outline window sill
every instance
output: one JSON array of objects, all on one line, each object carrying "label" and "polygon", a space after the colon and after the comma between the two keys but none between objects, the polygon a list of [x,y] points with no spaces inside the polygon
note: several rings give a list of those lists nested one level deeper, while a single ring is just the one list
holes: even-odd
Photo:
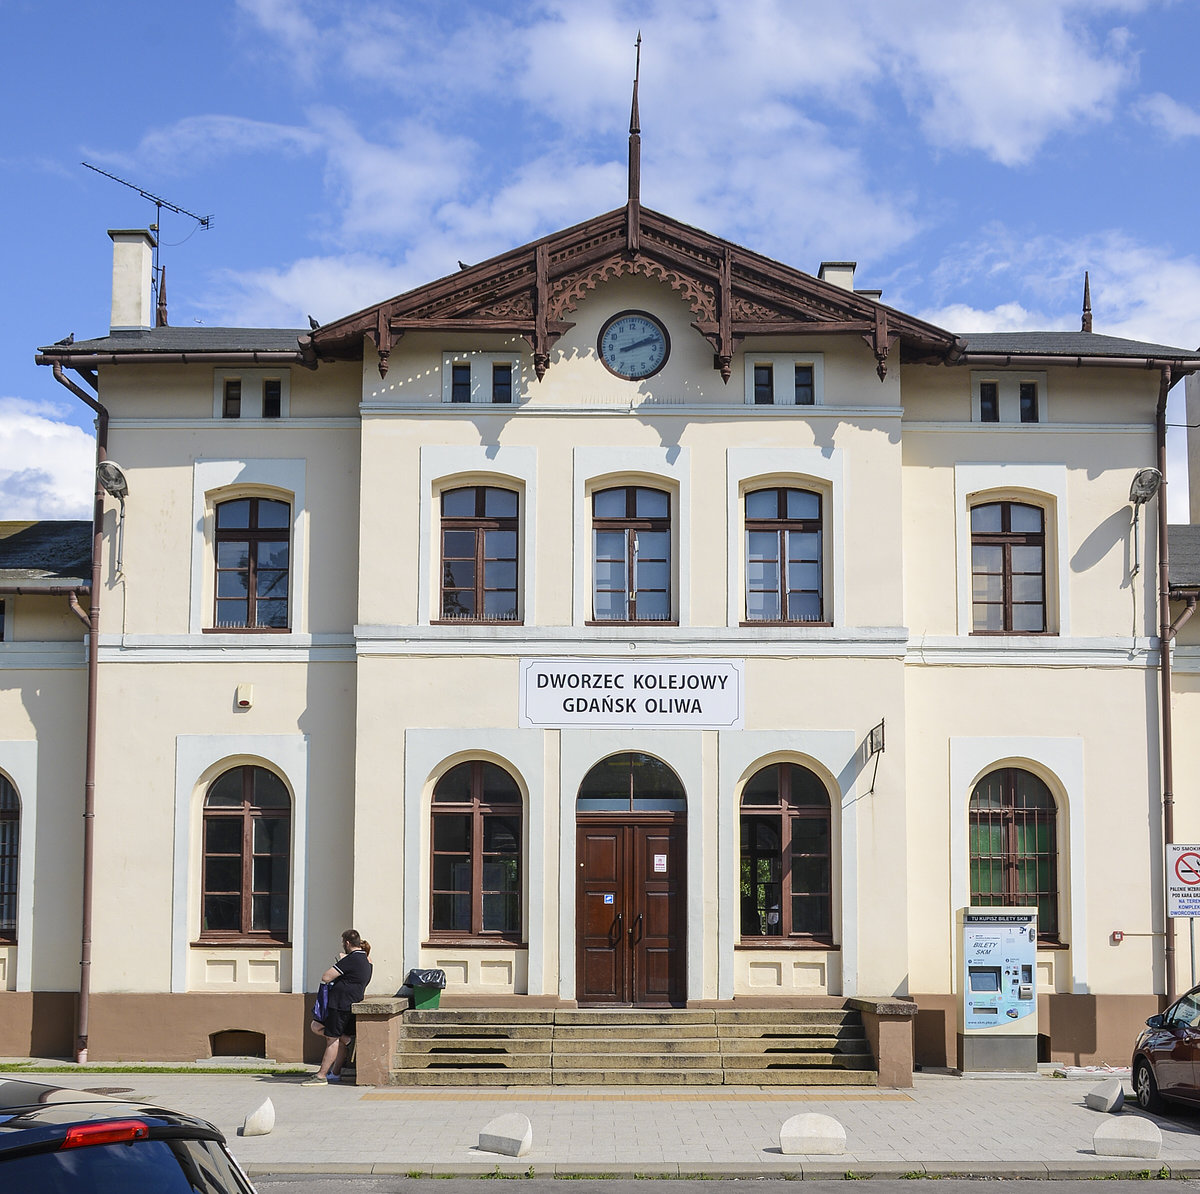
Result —
[{"label": "window sill", "polygon": [[1037,950],[1057,951],[1068,950],[1070,947],[1069,943],[1056,940],[1045,939],[1039,938],[1037,945]]},{"label": "window sill", "polygon": [[288,634],[292,632],[291,627],[206,627],[202,629],[202,633],[209,634]]},{"label": "window sill", "polygon": [[429,938],[422,942],[422,948],[453,947],[462,947],[492,949],[520,949],[527,948],[528,942],[514,938],[463,936],[457,937],[439,936]]},{"label": "window sill", "polygon": [[780,937],[772,939],[744,938],[735,943],[735,950],[770,950],[789,949],[823,951],[840,951],[840,945],[830,941],[824,941],[814,938],[786,938]]},{"label": "window sill", "polygon": [[587,620],[584,625],[590,627],[678,627],[680,623],[676,620],[635,620],[631,621],[625,620],[609,620]]},{"label": "window sill", "polygon": [[435,626],[508,626],[520,627],[524,625],[523,619],[494,619],[459,618],[455,619],[437,619],[431,620],[430,625]]},{"label": "window sill", "polygon": [[235,948],[288,949],[292,948],[292,944],[289,940],[270,938],[258,938],[238,935],[226,937],[202,937],[190,943],[190,948]]},{"label": "window sill", "polygon": [[969,636],[984,638],[1022,638],[1057,637],[1058,632],[1049,630],[1040,632],[1030,631],[990,631],[972,630]]},{"label": "window sill", "polygon": [[827,621],[790,621],[761,619],[763,620],[743,621],[738,624],[742,628],[777,627],[784,627],[796,629],[813,628],[831,628],[834,623]]}]

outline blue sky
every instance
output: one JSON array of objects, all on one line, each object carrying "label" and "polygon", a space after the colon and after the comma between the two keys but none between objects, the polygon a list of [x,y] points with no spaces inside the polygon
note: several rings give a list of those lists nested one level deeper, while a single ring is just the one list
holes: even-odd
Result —
[{"label": "blue sky", "polygon": [[[8,118],[0,148],[0,207],[6,227],[0,344],[0,518],[87,516],[92,448],[88,413],[32,361],[35,348],[73,331],[79,339],[108,330],[111,255],[106,228],[147,226],[153,205],[78,164],[85,159],[214,221],[209,231],[167,212],[161,233],[172,324],[304,326],[306,313],[326,321],[623,203],[634,35],[642,31],[643,203],[812,273],[821,260],[857,260],[857,286],[883,289],[884,301],[955,331],[1078,328],[1083,271],[1090,268],[1096,331],[1191,348],[1200,345],[1200,258],[1195,219],[1200,187],[1199,5],[1193,0],[642,0],[512,4],[334,0],[214,0],[204,5],[75,2],[53,11],[30,0],[0,0],[7,53],[0,94]],[[1181,483],[1172,487],[1172,518],[1187,518]]]}]

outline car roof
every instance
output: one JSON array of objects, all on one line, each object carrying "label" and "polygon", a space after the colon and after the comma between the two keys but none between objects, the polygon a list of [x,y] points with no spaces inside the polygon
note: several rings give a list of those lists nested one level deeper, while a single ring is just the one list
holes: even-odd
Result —
[{"label": "car roof", "polygon": [[197,1117],[163,1108],[134,1099],[112,1098],[101,1093],[18,1079],[0,1079],[0,1153],[64,1135],[71,1125],[107,1120],[136,1119],[146,1122],[152,1129],[166,1129],[173,1134],[224,1141],[224,1135],[210,1123]]}]

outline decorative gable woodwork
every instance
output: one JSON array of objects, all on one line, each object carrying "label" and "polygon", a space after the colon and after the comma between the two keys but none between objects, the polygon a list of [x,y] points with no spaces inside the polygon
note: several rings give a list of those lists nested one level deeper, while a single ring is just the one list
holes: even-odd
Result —
[{"label": "decorative gable woodwork", "polygon": [[378,352],[380,375],[386,375],[392,346],[408,331],[497,332],[522,336],[532,349],[536,376],[541,379],[549,366],[554,343],[574,325],[568,318],[583,300],[607,282],[625,275],[642,276],[667,285],[683,298],[694,316],[692,327],[714,347],[714,366],[728,382],[734,354],[747,338],[763,335],[851,334],[861,336],[874,356],[881,381],[897,345],[904,360],[945,360],[955,352],[955,337],[948,332],[650,210],[638,207],[636,248],[630,248],[628,207],[610,212],[321,327],[300,342],[309,361],[360,357],[364,338],[372,340]]}]

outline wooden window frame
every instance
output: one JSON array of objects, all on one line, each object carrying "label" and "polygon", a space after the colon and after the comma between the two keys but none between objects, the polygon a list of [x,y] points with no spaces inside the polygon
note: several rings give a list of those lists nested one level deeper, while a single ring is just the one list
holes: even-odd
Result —
[{"label": "wooden window frame", "polygon": [[[470,769],[470,796],[466,801],[437,800],[437,793],[442,781],[457,768],[450,768],[435,785],[430,808],[429,856],[430,860],[429,884],[430,900],[428,941],[432,943],[469,942],[519,946],[524,944],[524,907],[523,888],[525,879],[524,822],[524,801],[512,774],[498,764],[485,760],[467,760]],[[485,930],[483,926],[484,820],[488,816],[516,817],[519,828],[517,842],[517,930]],[[459,889],[442,890],[435,887],[438,855],[444,852],[436,850],[436,820],[438,816],[455,817],[469,816],[469,849],[471,861],[470,895],[472,928],[468,931],[434,928],[435,897],[441,894],[456,895]],[[492,800],[485,794],[485,767],[494,767],[508,776],[519,792],[515,801]],[[452,856],[459,857],[460,851],[445,851]]]},{"label": "wooden window frame", "polygon": [[[292,585],[291,534],[294,513],[291,503],[280,498],[250,496],[242,497],[234,496],[215,503],[213,517],[213,625],[205,631],[209,633],[290,633],[293,607],[291,592]],[[260,542],[283,542],[289,544],[287,568],[269,570],[286,572],[288,585],[287,606],[287,620],[284,626],[261,626],[256,623],[257,607],[259,601],[257,547]],[[220,567],[220,544],[224,542],[244,542],[249,543],[246,591],[247,619],[245,624],[221,625],[220,620],[220,576],[222,572],[243,571],[239,569],[224,569]],[[288,517],[286,526],[264,528],[257,526],[259,503],[264,501],[273,502],[287,507]],[[250,501],[250,514],[247,527],[219,527],[221,508],[241,501]]]},{"label": "wooden window frame", "polygon": [[271,378],[263,378],[262,389],[262,406],[261,417],[265,419],[279,419],[282,415],[282,379],[278,377]]},{"label": "wooden window frame", "polygon": [[1040,422],[1040,402],[1039,387],[1037,381],[1021,381],[1018,388],[1019,398],[1019,421],[1023,424],[1035,424]]},{"label": "wooden window frame", "polygon": [[[672,496],[669,490],[647,485],[630,484],[605,487],[592,492],[591,558],[592,570],[591,600],[592,616],[585,624],[592,626],[637,625],[671,626],[678,624],[674,612],[673,559],[675,546],[672,525]],[[666,601],[668,613],[667,618],[641,618],[637,616],[636,568],[638,563],[635,547],[636,536],[641,531],[666,534],[668,543]],[[597,533],[622,533],[625,538],[625,584],[626,608],[630,616],[623,618],[601,618],[596,615],[596,568],[597,564],[596,537]],[[636,513],[636,496],[638,491],[647,491],[662,495],[667,501],[667,515],[662,518],[639,517]],[[625,491],[626,513],[624,517],[598,517],[595,512],[597,497],[620,490]],[[647,593],[663,592],[658,589],[643,589]],[[604,592],[618,592],[605,588]]]},{"label": "wooden window frame", "polygon": [[[1047,512],[1044,507],[1025,501],[1000,499],[989,501],[978,501],[968,507],[967,520],[973,520],[975,511],[994,505],[1001,507],[1001,531],[970,531],[971,563],[969,581],[971,588],[971,634],[979,636],[1042,636],[1055,633],[1049,629],[1049,610],[1047,598]],[[1012,548],[1038,546],[1042,551],[1041,588],[1042,628],[1038,630],[1013,629],[1014,604],[1027,605],[1037,603],[1013,602],[1013,585]],[[999,547],[1003,549],[1002,578],[1002,597],[1000,603],[976,601],[974,590],[974,550],[977,546]],[[1014,506],[1035,510],[1041,515],[1041,532],[1011,531],[1011,513]],[[1003,629],[980,628],[976,624],[976,611],[978,607],[998,604],[1002,607]],[[1031,576],[1035,573],[1016,573],[1021,576]]]},{"label": "wooden window frame", "polygon": [[[273,772],[254,764],[244,764],[224,771],[209,784],[202,807],[200,897],[200,930],[197,940],[199,944],[249,944],[282,947],[290,947],[290,932],[279,933],[253,929],[253,905],[254,823],[263,816],[286,817],[288,843],[287,860],[287,882],[283,889],[288,901],[288,924],[291,920],[292,869],[294,865],[292,838],[293,820],[290,793],[286,808],[261,808],[253,804],[255,772],[263,771],[277,779]],[[210,892],[206,883],[207,827],[210,821],[216,819],[241,821],[240,927],[236,930],[204,928],[204,901],[208,895],[227,895],[233,892]],[[229,806],[208,806],[208,798],[215,784],[232,771],[242,772],[242,803],[240,808]],[[228,857],[223,853],[214,853],[213,857]]]},{"label": "wooden window frame", "polygon": [[[753,405],[775,405],[774,366],[771,362],[760,363],[756,362],[753,366],[753,376],[754,386]],[[764,379],[760,381],[760,371]]]},{"label": "wooden window frame", "polygon": [[[481,624],[518,626],[524,624],[521,612],[521,562],[520,521],[521,496],[518,491],[495,485],[457,486],[443,491],[439,497],[440,514],[439,529],[439,603],[440,617],[434,620],[434,624],[445,625]],[[487,562],[501,563],[507,561],[508,557],[490,557],[486,555],[486,534],[490,531],[512,532],[517,539],[514,558],[513,618],[480,617],[479,611],[485,609],[486,592],[504,592],[509,590],[485,588]],[[474,536],[474,583],[471,591],[476,613],[472,616],[447,616],[447,593],[468,591],[462,586],[447,586],[445,540],[446,532],[471,532]],[[490,489],[512,494],[516,501],[517,515],[502,517],[485,515],[486,495]],[[470,516],[446,515],[444,509],[446,496],[469,490],[474,490],[475,515]]]},{"label": "wooden window frame", "polygon": [[[832,624],[826,617],[826,599],[824,511],[825,507],[824,493],[794,486],[769,486],[759,489],[747,490],[742,499],[743,524],[743,565],[747,570],[743,586],[743,602],[744,618],[741,627],[764,626],[828,626]],[[788,596],[792,590],[786,588],[786,568],[787,537],[792,533],[815,533],[819,535],[820,555],[817,561],[820,583],[817,593],[820,609],[818,619],[793,619],[786,616],[789,605]],[[757,619],[749,617],[749,535],[753,533],[776,533],[778,542],[779,580],[776,592],[780,610],[786,615],[777,619]],[[818,517],[814,519],[786,518],[787,493],[792,491],[814,496],[818,502]],[[777,496],[777,517],[768,519],[752,518],[746,515],[747,499],[754,493],[775,492]],[[811,590],[795,590],[802,594]]]},{"label": "wooden window frame", "polygon": [[979,398],[980,422],[995,423],[1000,422],[1000,407],[999,382],[986,380],[979,383]]},{"label": "wooden window frame", "polygon": [[7,901],[11,907],[11,928],[6,928],[4,919],[0,915],[0,945],[16,945],[17,939],[19,907],[21,808],[20,798],[13,784],[4,776],[0,774],[0,913]]},{"label": "wooden window frame", "polygon": [[239,419],[241,415],[241,410],[243,393],[242,380],[238,378],[225,378],[223,388],[222,417],[228,419]]},{"label": "wooden window frame", "polygon": [[[513,377],[514,369],[511,361],[493,361],[491,371],[491,402],[494,404],[511,405],[513,401]],[[507,381],[502,380],[507,374]]]},{"label": "wooden window frame", "polygon": [[[832,803],[826,786],[817,774],[797,763],[780,762],[761,768],[747,781],[739,807],[739,887],[741,882],[742,861],[746,857],[741,844],[743,822],[751,818],[778,818],[780,828],[779,865],[779,889],[780,931],[778,935],[746,935],[739,930],[739,946],[757,948],[786,948],[790,947],[835,949],[833,911],[834,860]],[[792,890],[793,831],[797,820],[824,820],[828,845],[828,853],[805,853],[804,858],[824,858],[828,866],[829,886],[825,892],[802,892],[798,894],[823,897],[825,920],[829,928],[826,934],[793,931]],[[793,804],[790,799],[793,769],[808,773],[826,794],[825,806]],[[772,768],[776,768],[776,788],[778,799],[776,804],[745,804],[745,791],[763,772]],[[749,856],[754,859],[774,856],[755,852]],[[739,920],[741,916],[741,897],[739,892]]]},{"label": "wooden window frame", "polygon": [[[990,771],[977,782],[972,792],[968,815],[969,857],[972,906],[1034,906],[1039,908],[1038,925],[1038,940],[1052,946],[1060,943],[1060,901],[1058,833],[1058,803],[1048,785],[1034,773],[1020,767],[1002,767]],[[1032,862],[1035,875],[1038,860],[1048,858],[1052,887],[1020,892],[1019,876],[1022,864]],[[1019,847],[1020,826],[1035,826],[1040,823],[1049,825],[1050,850],[1043,853],[1036,850],[1022,852]],[[1017,776],[1028,776],[1043,790],[1049,801],[1050,808],[1030,806],[1017,807]],[[979,829],[986,818],[990,824],[998,823],[1004,839],[1002,852],[996,854],[980,855],[975,847]],[[975,879],[976,864],[982,869],[985,857],[1001,869],[1001,892],[982,892]],[[979,807],[980,789],[995,776],[999,777],[1001,803],[999,809]],[[1054,925],[1047,926],[1041,913],[1042,901],[1054,908]]]}]

